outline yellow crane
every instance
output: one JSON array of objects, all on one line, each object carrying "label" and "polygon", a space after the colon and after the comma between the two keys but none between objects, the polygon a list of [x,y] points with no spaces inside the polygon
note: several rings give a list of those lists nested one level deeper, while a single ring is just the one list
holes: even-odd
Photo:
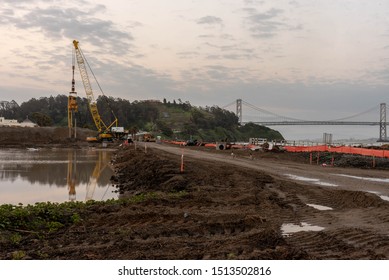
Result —
[{"label": "yellow crane", "polygon": [[77,181],[76,164],[77,162],[76,157],[76,153],[73,149],[73,151],[68,151],[68,162],[67,177],[67,181],[69,193],[69,200],[71,201],[75,201],[76,199],[76,189]]},{"label": "yellow crane", "polygon": [[77,97],[77,93],[75,90],[75,83],[74,74],[75,70],[74,55],[72,55],[72,82],[71,91],[69,92],[68,101],[68,122],[69,134],[69,138],[76,138],[76,118],[74,118],[75,113],[78,111]]},{"label": "yellow crane", "polygon": [[86,189],[86,194],[85,201],[88,201],[93,199],[95,190],[97,185],[97,181],[99,178],[101,174],[108,165],[109,165],[110,159],[109,155],[107,151],[101,151],[101,149],[98,153],[98,159],[96,162],[96,164],[92,174],[91,175],[88,183]]},{"label": "yellow crane", "polygon": [[[97,181],[104,170],[109,166],[110,160],[109,151],[99,150],[98,153],[98,158],[96,159],[96,163],[93,171],[86,186],[85,202],[93,199],[95,190],[97,185]],[[74,150],[68,152],[68,160],[67,177],[67,181],[69,197],[69,201],[76,201],[76,187],[79,185],[78,178],[80,174],[77,170],[77,152]],[[105,198],[103,196],[101,199]],[[109,187],[108,185],[107,191]]]},{"label": "yellow crane", "polygon": [[[110,111],[114,117],[114,121],[110,124],[106,125],[102,119],[98,111],[97,103],[94,96],[87,69],[87,62],[83,53],[79,45],[78,41],[74,40],[73,42],[75,53],[76,58],[82,81],[84,86],[90,110],[93,120],[98,131],[98,137],[89,137],[88,141],[110,141],[114,138],[111,132],[111,128],[118,125],[118,120],[112,110]],[[96,80],[97,83],[101,91],[101,88]],[[94,76],[93,71],[92,74]]]}]

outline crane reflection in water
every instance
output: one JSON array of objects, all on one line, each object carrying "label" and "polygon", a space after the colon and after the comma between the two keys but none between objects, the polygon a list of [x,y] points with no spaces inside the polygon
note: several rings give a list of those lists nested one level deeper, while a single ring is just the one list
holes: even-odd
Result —
[{"label": "crane reflection in water", "polygon": [[[101,198],[96,198],[94,197],[97,184],[100,177],[104,170],[108,168],[109,170],[110,158],[110,152],[103,150],[98,150],[96,162],[94,168],[86,185],[85,197],[85,201],[93,200],[94,199],[99,200],[103,200],[108,191],[110,184],[108,184]],[[76,196],[77,176],[80,172],[77,172],[77,150],[68,151],[67,183],[69,194],[69,201],[76,201]]]},{"label": "crane reflection in water", "polygon": [[0,150],[0,204],[34,204],[37,202],[48,202],[83,201],[92,199],[97,200],[105,200],[119,197],[114,188],[110,180],[113,172],[110,166],[110,158],[112,153],[111,149],[39,149],[4,149]]}]

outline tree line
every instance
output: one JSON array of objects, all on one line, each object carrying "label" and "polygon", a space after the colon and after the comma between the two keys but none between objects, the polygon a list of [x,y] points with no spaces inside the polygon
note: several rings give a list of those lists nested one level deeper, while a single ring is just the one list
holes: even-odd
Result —
[{"label": "tree line", "polygon": [[[220,108],[216,106],[208,106],[204,108],[192,106],[188,101],[182,102],[181,100],[169,102],[164,98],[162,102],[155,100],[135,101],[131,102],[125,99],[103,96],[99,96],[96,101],[99,113],[104,122],[108,124],[114,121],[115,117],[119,120],[119,125],[129,130],[157,131],[168,137],[173,137],[176,132],[182,137],[190,137],[197,134],[201,130],[205,131],[214,129],[219,127],[228,130],[238,127],[238,118],[234,113]],[[67,116],[68,95],[57,95],[48,97],[34,98],[20,104],[20,106],[11,106],[11,108],[0,108],[0,115],[8,119],[16,119],[21,122],[27,118],[34,122],[40,126],[67,126]],[[90,112],[87,98],[77,97],[78,111],[75,115],[77,126],[86,128],[95,129],[93,119]]]}]

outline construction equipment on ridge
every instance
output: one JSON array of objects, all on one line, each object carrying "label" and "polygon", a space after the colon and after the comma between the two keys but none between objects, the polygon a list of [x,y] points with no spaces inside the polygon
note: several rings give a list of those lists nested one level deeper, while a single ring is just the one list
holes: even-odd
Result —
[{"label": "construction equipment on ridge", "polygon": [[75,81],[74,77],[75,67],[74,55],[74,51],[73,50],[72,61],[72,82],[71,91],[69,92],[68,101],[68,119],[69,137],[70,139],[75,138],[76,138],[76,121],[75,114],[78,110],[77,97],[77,93],[75,90]]},{"label": "construction equipment on ridge", "polygon": [[94,96],[91,84],[89,78],[87,69],[87,65],[95,80],[102,94],[104,94],[96,78],[85,57],[79,46],[79,42],[75,40],[73,42],[77,62],[85,90],[91,114],[96,127],[98,131],[97,137],[88,137],[87,141],[112,141],[114,137],[111,131],[114,126],[116,131],[122,129],[118,127],[118,120],[112,109],[110,108],[114,120],[110,125],[106,125],[102,119],[98,111],[97,103]]}]

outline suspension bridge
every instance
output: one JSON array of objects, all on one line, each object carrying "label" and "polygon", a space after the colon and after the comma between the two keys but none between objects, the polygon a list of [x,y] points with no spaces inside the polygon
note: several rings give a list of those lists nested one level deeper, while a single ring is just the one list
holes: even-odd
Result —
[{"label": "suspension bridge", "polygon": [[[387,129],[386,114],[387,107],[386,103],[382,103],[367,110],[353,115],[337,119],[321,121],[307,120],[293,118],[274,113],[251,104],[241,99],[237,99],[237,100],[221,107],[225,109],[232,106],[236,106],[236,113],[240,124],[253,123],[265,126],[280,126],[299,125],[297,126],[306,125],[325,125],[329,126],[336,125],[347,126],[351,125],[366,126],[379,126],[379,137],[378,141],[388,141],[386,127]],[[259,113],[260,119],[255,121],[243,121],[243,105]],[[373,112],[379,111],[379,121],[373,121],[355,120],[356,118],[361,117]]]}]

